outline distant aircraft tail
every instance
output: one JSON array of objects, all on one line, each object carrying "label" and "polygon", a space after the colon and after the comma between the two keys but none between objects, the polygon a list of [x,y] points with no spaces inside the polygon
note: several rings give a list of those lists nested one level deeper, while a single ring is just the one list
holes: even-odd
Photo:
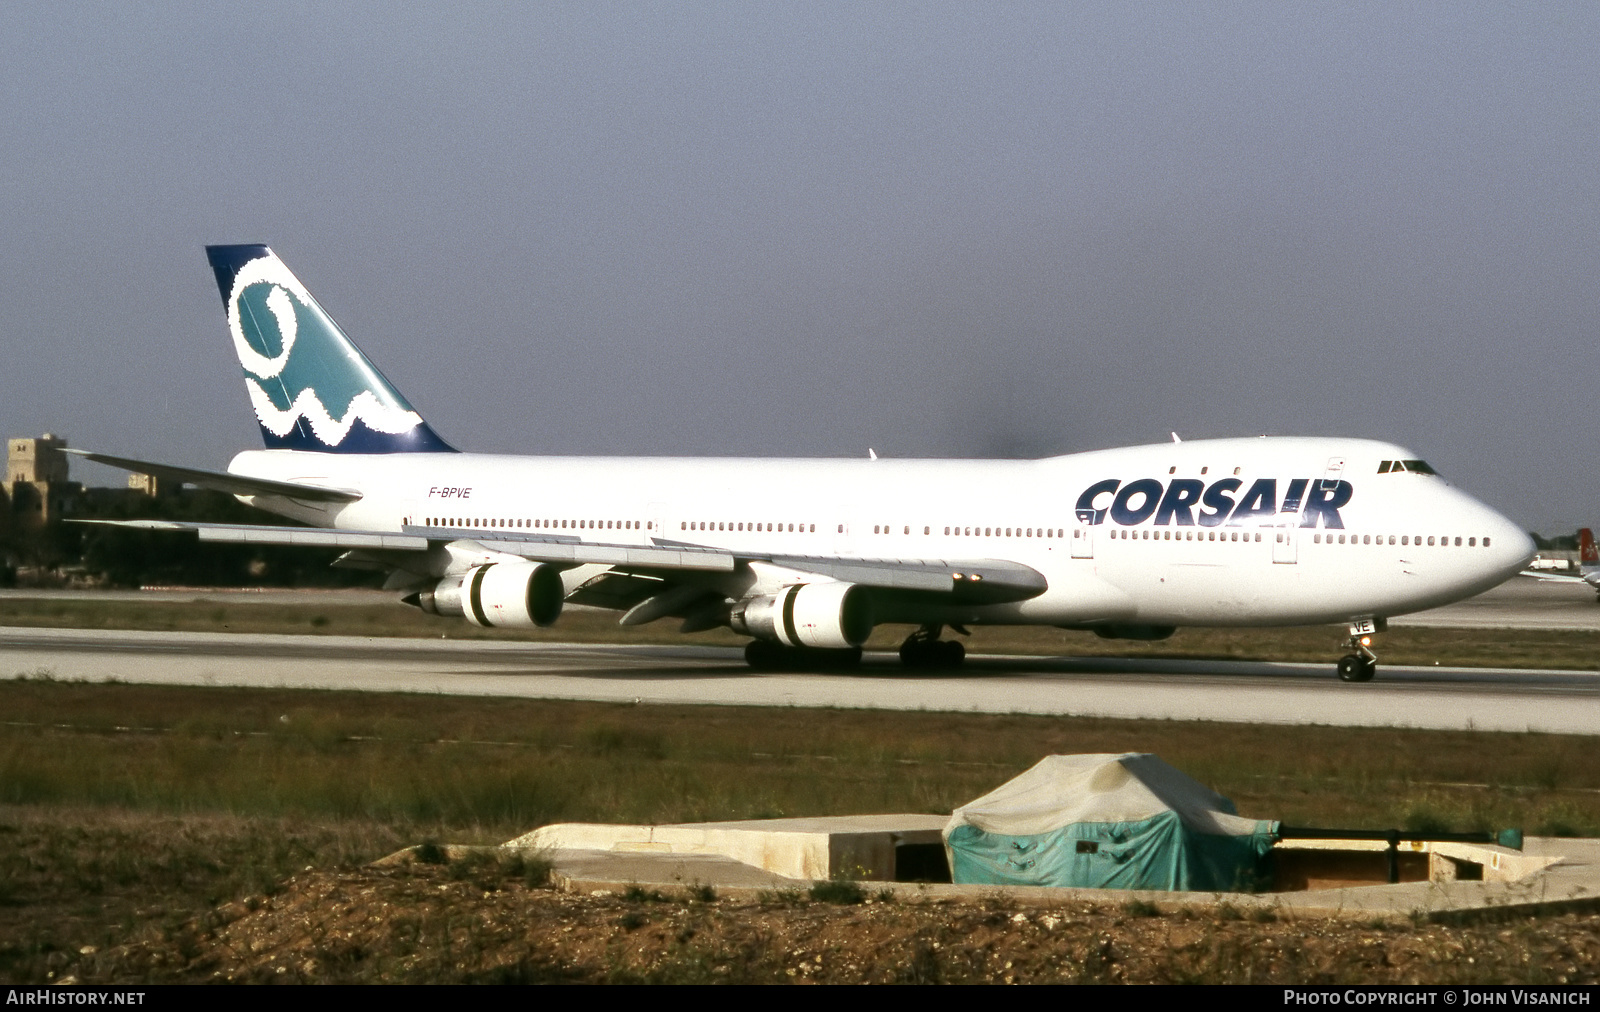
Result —
[{"label": "distant aircraft tail", "polygon": [[1600,552],[1597,548],[1595,539],[1592,530],[1588,528],[1584,528],[1579,531],[1580,553],[1580,566],[1585,567],[1600,567]]},{"label": "distant aircraft tail", "polygon": [[246,384],[267,448],[349,453],[453,452],[356,346],[274,253],[264,244],[206,246],[207,254],[218,283],[235,349],[244,371]]}]

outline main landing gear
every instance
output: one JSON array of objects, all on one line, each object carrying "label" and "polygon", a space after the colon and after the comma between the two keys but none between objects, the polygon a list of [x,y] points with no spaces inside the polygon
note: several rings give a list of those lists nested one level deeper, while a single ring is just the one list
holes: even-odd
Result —
[{"label": "main landing gear", "polygon": [[1374,678],[1378,660],[1370,648],[1373,634],[1382,631],[1383,625],[1382,620],[1366,619],[1354,621],[1350,624],[1350,635],[1346,645],[1355,651],[1342,657],[1337,664],[1338,677],[1345,682],[1368,682]]},{"label": "main landing gear", "polygon": [[[957,668],[963,663],[965,656],[964,646],[958,641],[943,641],[938,638],[943,626],[937,623],[925,625],[910,635],[901,645],[899,653],[902,664],[907,668],[926,669]],[[952,625],[953,629],[963,635],[969,635],[966,629]]]},{"label": "main landing gear", "polygon": [[813,671],[846,670],[859,666],[863,650],[859,648],[830,649],[791,647],[769,640],[755,638],[746,644],[744,652],[746,663],[755,671]]}]

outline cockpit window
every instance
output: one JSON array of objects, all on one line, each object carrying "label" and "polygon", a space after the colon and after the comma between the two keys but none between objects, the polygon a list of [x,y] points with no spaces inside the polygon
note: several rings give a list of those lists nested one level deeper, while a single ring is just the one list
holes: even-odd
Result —
[{"label": "cockpit window", "polygon": [[1437,475],[1436,471],[1426,462],[1422,460],[1386,460],[1379,463],[1378,474],[1404,471],[1429,475]]}]

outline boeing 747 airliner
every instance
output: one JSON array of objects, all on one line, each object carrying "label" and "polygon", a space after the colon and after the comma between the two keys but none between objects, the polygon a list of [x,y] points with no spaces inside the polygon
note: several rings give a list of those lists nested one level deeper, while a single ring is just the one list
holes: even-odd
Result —
[{"label": "boeing 747 airliner", "polygon": [[672,617],[687,631],[723,626],[750,637],[745,657],[757,669],[854,662],[876,624],[915,625],[899,654],[908,667],[959,665],[964,648],[940,633],[979,624],[1046,625],[1118,638],[1162,639],[1181,626],[1272,626],[1338,623],[1349,628],[1348,651],[1336,669],[1344,681],[1369,681],[1377,668],[1370,640],[1389,618],[1477,595],[1520,571],[1535,553],[1530,538],[1503,516],[1452,486],[1407,448],[1369,440],[1295,437],[1194,440],[1026,460],[763,459],[526,457],[463,453],[446,443],[356,347],[275,254],[264,245],[208,246],[232,340],[267,449],[239,453],[222,472],[85,452],[88,459],[225,492],[306,526],[256,526],[134,520],[132,526],[197,532],[201,540],[330,546],[345,549],[340,564],[386,569],[388,586],[423,610],[490,627],[549,626],[568,602],[616,609],[624,627]]}]

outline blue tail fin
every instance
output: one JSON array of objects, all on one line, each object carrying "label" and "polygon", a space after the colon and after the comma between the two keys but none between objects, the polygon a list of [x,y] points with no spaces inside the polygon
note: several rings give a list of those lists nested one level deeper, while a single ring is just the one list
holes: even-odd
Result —
[{"label": "blue tail fin", "polygon": [[206,246],[221,294],[234,347],[244,370],[246,384],[268,448],[350,453],[454,452],[368,360],[281,261],[265,244]]}]

